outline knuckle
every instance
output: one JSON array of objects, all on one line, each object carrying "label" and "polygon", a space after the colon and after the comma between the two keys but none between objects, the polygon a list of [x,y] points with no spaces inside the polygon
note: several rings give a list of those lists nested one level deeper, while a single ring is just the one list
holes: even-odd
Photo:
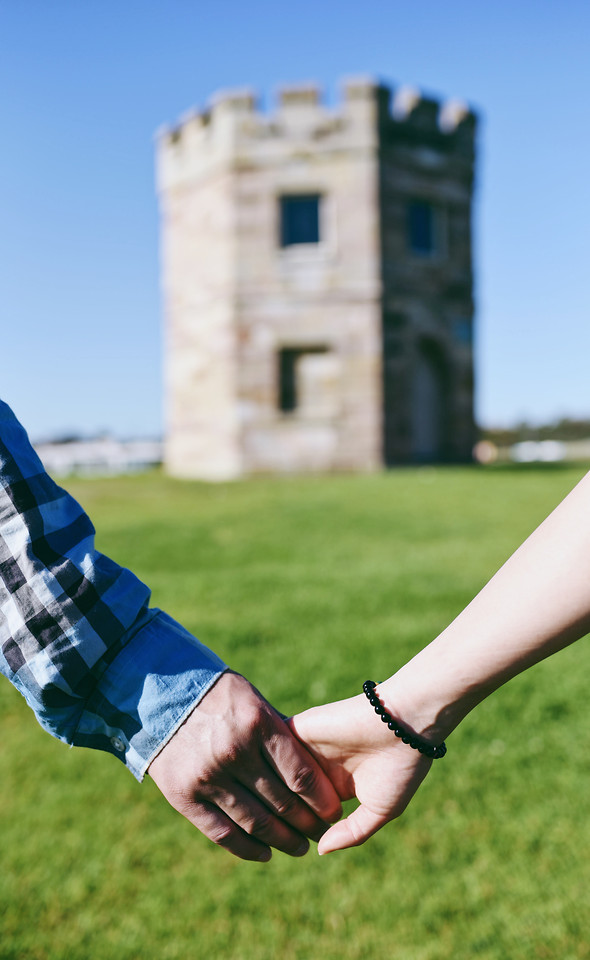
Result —
[{"label": "knuckle", "polygon": [[212,842],[221,847],[227,848],[231,846],[234,836],[235,831],[230,824],[226,825],[219,825],[212,828],[207,832],[207,836]]},{"label": "knuckle", "polygon": [[368,838],[366,833],[362,832],[356,823],[352,822],[354,823],[349,824],[351,836],[353,837],[353,841],[352,846],[359,846],[364,844]]},{"label": "knuckle", "polygon": [[247,831],[250,835],[257,836],[266,836],[270,831],[272,820],[272,815],[269,811],[261,810],[252,816],[248,825]]},{"label": "knuckle", "polygon": [[282,798],[275,803],[275,812],[282,818],[288,818],[293,816],[301,810],[301,802],[296,794],[291,794]]},{"label": "knuckle", "polygon": [[195,773],[189,782],[182,784],[178,792],[179,796],[188,807],[194,804],[206,799],[210,796],[212,789],[213,775],[207,771]]},{"label": "knuckle", "polygon": [[290,786],[295,794],[309,794],[314,792],[318,785],[318,780],[317,773],[312,767],[306,766],[297,769],[292,778]]}]

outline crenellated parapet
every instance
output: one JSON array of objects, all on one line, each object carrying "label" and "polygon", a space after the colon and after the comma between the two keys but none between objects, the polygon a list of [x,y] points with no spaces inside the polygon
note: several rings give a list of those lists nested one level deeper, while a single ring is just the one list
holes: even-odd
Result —
[{"label": "crenellated parapet", "polygon": [[269,112],[261,111],[256,93],[252,89],[222,90],[213,95],[205,109],[188,111],[174,127],[162,127],[156,134],[158,145],[158,181],[161,188],[194,176],[216,164],[244,160],[268,150],[285,154],[306,144],[318,152],[334,149],[376,149],[394,144],[423,146],[468,157],[472,156],[476,119],[474,114],[464,103],[454,100],[441,101],[422,95],[413,88],[401,87],[394,90],[370,77],[347,78],[341,83],[341,101],[334,107],[326,105],[321,87],[313,83],[285,86],[278,90],[275,107]]}]

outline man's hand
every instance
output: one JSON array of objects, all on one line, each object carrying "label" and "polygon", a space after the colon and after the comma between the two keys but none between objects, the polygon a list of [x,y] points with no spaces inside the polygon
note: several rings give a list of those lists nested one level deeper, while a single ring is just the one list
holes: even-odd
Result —
[{"label": "man's hand", "polygon": [[337,794],[322,769],[292,734],[283,719],[249,682],[239,674],[227,671],[218,680],[151,764],[148,772],[169,802],[211,840],[242,859],[266,861],[270,859],[272,846],[293,856],[304,855],[309,846],[306,836],[318,841],[328,825],[340,816],[341,806]]},{"label": "man's hand", "polygon": [[361,804],[347,818],[331,826],[319,841],[318,852],[322,854],[361,844],[388,822],[402,813],[429,770],[432,762],[396,738],[370,707],[363,694],[353,698],[310,709],[292,718],[289,723],[295,734],[322,765],[342,800],[357,797]]}]

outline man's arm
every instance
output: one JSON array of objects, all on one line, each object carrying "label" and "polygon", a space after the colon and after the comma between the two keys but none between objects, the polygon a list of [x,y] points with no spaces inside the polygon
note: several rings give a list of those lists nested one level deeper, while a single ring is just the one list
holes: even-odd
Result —
[{"label": "man's arm", "polygon": [[[295,855],[304,852],[305,836],[318,838],[325,827],[321,819],[337,817],[340,804],[325,774],[289,732],[283,721],[244,678],[232,679],[222,661],[166,614],[149,607],[150,591],[134,575],[95,550],[93,525],[78,503],[49,478],[12,411],[0,401],[0,669],[22,693],[45,729],[68,744],[96,748],[115,754],[140,781],[148,766],[161,791],[179,808],[178,797],[195,798],[206,787],[208,816],[190,817],[204,833],[238,855],[251,859],[268,858],[270,845]],[[220,695],[231,691],[232,710],[218,708]],[[203,729],[210,729],[210,742],[205,753]],[[219,827],[221,808],[225,819]]]},{"label": "man's arm", "polygon": [[[514,554],[451,625],[398,672],[376,688],[386,711],[412,732],[435,744],[441,743],[479,702],[515,675],[585,635],[590,629],[590,474],[586,475],[572,492]],[[361,843],[404,810],[433,763],[396,737],[376,716],[363,694],[350,699],[309,710],[292,719],[292,728],[323,765],[343,800],[356,795],[362,804],[347,818],[331,827],[320,842],[319,851],[323,853]]]}]

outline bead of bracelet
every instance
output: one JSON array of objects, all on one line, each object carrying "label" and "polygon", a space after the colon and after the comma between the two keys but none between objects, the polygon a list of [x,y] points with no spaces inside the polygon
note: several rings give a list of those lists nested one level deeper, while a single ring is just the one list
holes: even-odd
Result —
[{"label": "bead of bracelet", "polygon": [[438,759],[444,757],[447,751],[446,743],[434,745],[407,730],[400,722],[389,714],[381,702],[375,688],[377,684],[371,680],[366,680],[363,685],[363,690],[375,712],[394,734],[401,741],[430,759]]}]

